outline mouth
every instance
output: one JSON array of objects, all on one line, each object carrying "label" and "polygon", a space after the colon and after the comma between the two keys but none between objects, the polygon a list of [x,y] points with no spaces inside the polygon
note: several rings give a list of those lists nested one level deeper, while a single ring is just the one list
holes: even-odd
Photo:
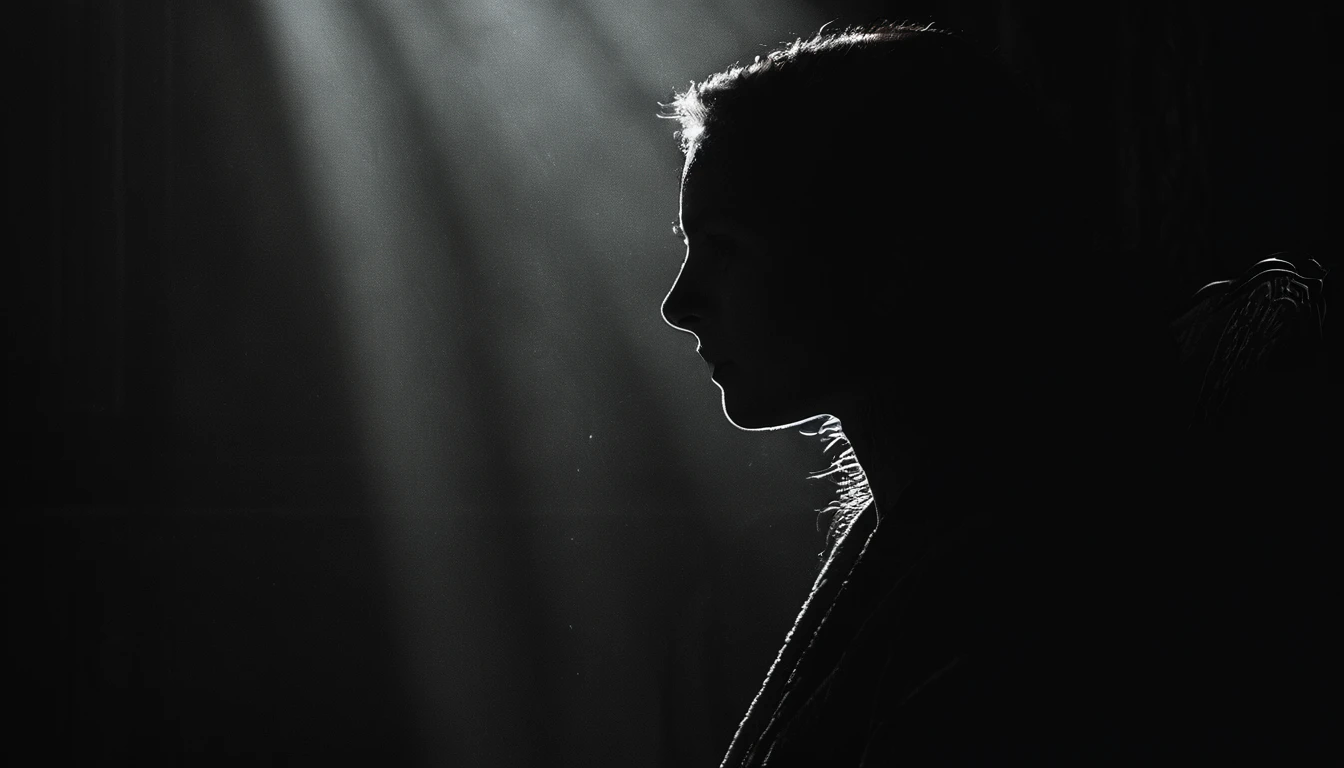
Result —
[{"label": "mouth", "polygon": [[713,365],[713,370],[711,378],[717,378],[723,371],[731,366],[731,362],[725,361]]}]

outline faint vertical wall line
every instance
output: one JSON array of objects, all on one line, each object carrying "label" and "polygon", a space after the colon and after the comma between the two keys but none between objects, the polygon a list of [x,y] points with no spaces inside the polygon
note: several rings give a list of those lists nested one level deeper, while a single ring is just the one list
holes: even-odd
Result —
[{"label": "faint vertical wall line", "polygon": [[[60,319],[62,315],[64,252],[67,243],[61,214],[65,167],[62,145],[65,129],[62,94],[65,82],[64,71],[70,64],[69,58],[61,56],[62,48],[53,45],[48,52],[46,64],[54,74],[48,78],[47,130],[49,151],[46,182],[49,192],[47,201],[47,257],[48,269],[45,286],[50,304],[42,357],[46,364],[56,364],[62,356],[62,332]],[[67,13],[53,12],[48,16],[49,28],[46,32],[47,39],[58,40],[62,30],[70,28],[66,18]]]},{"label": "faint vertical wall line", "polygon": [[1115,49],[1115,71],[1112,85],[1114,130],[1112,137],[1116,151],[1116,194],[1113,204],[1113,224],[1118,245],[1124,249],[1134,249],[1140,246],[1143,223],[1140,199],[1143,182],[1134,114],[1137,108],[1135,92],[1137,68],[1134,62],[1135,47],[1139,45],[1138,36],[1134,28],[1133,7],[1119,2],[1116,7],[1114,51]]},{"label": "faint vertical wall line", "polygon": [[124,405],[126,362],[126,214],[127,202],[126,179],[126,30],[124,2],[120,0],[112,4],[114,60],[113,91],[112,186],[114,225],[114,250],[112,313],[112,358],[110,368],[111,410],[113,416],[120,416]]},{"label": "faint vertical wall line", "polygon": [[174,90],[176,86],[175,70],[178,47],[176,23],[174,19],[175,5],[171,0],[163,2],[163,29],[164,51],[162,63],[162,102],[161,158],[162,188],[161,213],[162,217],[161,238],[157,254],[160,260],[166,260],[173,251],[174,191],[175,171],[174,164],[176,116]]}]

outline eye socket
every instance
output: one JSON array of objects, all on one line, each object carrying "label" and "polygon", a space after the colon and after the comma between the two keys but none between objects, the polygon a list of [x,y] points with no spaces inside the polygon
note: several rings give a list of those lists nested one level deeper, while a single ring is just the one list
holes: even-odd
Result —
[{"label": "eye socket", "polygon": [[737,241],[732,237],[722,234],[710,234],[705,237],[705,241],[715,252],[734,252],[737,248]]}]

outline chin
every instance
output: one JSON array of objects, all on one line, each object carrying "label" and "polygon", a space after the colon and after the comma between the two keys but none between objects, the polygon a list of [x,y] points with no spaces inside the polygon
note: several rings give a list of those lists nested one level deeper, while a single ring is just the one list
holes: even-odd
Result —
[{"label": "chin", "polygon": [[748,431],[766,431],[793,427],[825,415],[821,410],[805,408],[795,401],[782,401],[763,398],[746,398],[730,394],[724,389],[722,400],[724,414],[732,425],[740,429]]}]

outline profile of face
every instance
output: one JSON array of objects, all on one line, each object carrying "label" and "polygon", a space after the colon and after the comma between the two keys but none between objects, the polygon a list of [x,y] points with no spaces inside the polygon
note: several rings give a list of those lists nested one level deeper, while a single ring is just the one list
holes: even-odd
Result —
[{"label": "profile of face", "polygon": [[699,343],[697,351],[713,368],[712,380],[721,389],[723,409],[731,423],[746,430],[781,428],[835,412],[846,361],[851,359],[837,338],[842,318],[835,288],[824,267],[831,253],[803,253],[796,222],[777,208],[755,202],[768,198],[765,191],[748,189],[716,156],[694,151],[689,154],[683,173],[680,204],[680,224],[687,248],[682,268],[661,309],[664,318],[671,327],[694,334]]}]

